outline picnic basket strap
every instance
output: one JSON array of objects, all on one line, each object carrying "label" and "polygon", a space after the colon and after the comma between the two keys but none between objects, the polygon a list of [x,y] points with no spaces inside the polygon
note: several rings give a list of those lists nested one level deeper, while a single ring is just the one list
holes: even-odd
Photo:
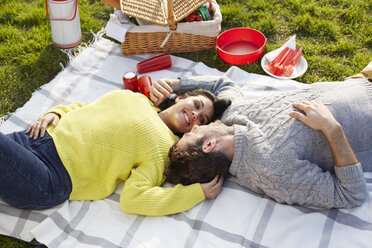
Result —
[{"label": "picnic basket strap", "polygon": [[176,30],[177,26],[175,22],[175,19],[173,7],[173,0],[169,0],[167,1],[168,15],[168,23],[170,30]]}]

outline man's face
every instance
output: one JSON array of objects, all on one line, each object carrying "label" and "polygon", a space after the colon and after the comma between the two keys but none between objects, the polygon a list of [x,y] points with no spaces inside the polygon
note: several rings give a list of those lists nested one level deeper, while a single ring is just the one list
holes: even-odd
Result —
[{"label": "man's face", "polygon": [[193,144],[201,143],[205,141],[206,139],[214,137],[215,138],[222,136],[227,135],[227,126],[220,121],[216,121],[206,125],[200,126],[196,125],[193,127],[189,133],[185,133],[182,138],[178,141],[177,146],[179,148],[182,150],[186,148],[188,145]]}]

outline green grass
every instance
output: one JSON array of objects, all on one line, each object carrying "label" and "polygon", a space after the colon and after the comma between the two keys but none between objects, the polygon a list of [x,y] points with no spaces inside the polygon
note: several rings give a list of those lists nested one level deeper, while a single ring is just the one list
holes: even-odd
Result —
[{"label": "green grass", "polygon": [[[308,71],[296,80],[306,83],[341,80],[362,70],[372,59],[372,1],[358,0],[289,0],[285,1],[273,0],[218,0],[223,17],[222,30],[238,27],[249,27],[259,30],[264,33],[267,38],[266,52],[279,48],[290,36],[297,34],[297,46],[304,46],[304,54],[309,64]],[[35,90],[55,77],[61,70],[60,64],[66,65],[67,61],[66,55],[52,45],[52,41],[49,20],[45,17],[45,0],[0,0],[0,116],[13,112],[27,101]],[[113,10],[97,0],[79,0],[79,11],[83,37],[83,42],[89,42],[93,36],[91,31],[95,33],[103,28]],[[181,54],[174,54],[196,61],[203,61],[206,65],[225,71],[231,66],[221,60],[215,50],[210,50],[195,53]],[[259,61],[252,64],[238,66],[249,72],[264,74]],[[23,243],[0,237],[0,248],[7,247],[24,247]]]},{"label": "green grass", "polygon": [[9,237],[0,235],[0,247],[3,248],[26,248],[31,247],[28,244],[22,241],[14,239],[14,238]]},{"label": "green grass", "polygon": [[[290,0],[286,1],[272,0],[219,0],[223,18],[222,29],[226,30],[235,27],[248,27],[257,29],[264,33],[267,38],[266,52],[280,47],[292,34],[297,34],[297,45],[304,46],[304,53],[309,65],[308,71],[297,80],[304,83],[311,83],[317,81],[330,81],[341,80],[345,77],[357,73],[372,60],[372,5],[372,1],[356,0],[325,0],[321,1],[311,0]],[[35,89],[48,82],[61,70],[60,64],[66,64],[67,59],[65,54],[59,51],[52,43],[50,24],[45,14],[44,0],[0,0],[0,92],[1,96],[0,109],[0,117],[22,106],[31,96]],[[113,9],[96,0],[82,0],[78,2],[84,43],[92,38],[92,32],[98,32],[105,24]],[[218,57],[216,50],[211,50],[194,53],[176,55],[203,62],[209,66],[217,68],[222,71],[226,71],[231,65],[224,62]],[[265,75],[258,61],[252,64],[240,66],[244,70]]]},{"label": "green grass", "polygon": [[[267,39],[266,52],[271,51],[281,46],[291,36],[296,34],[297,46],[304,46],[304,53],[309,65],[308,71],[296,80],[305,83],[312,83],[318,81],[333,81],[342,80],[346,77],[358,73],[372,60],[372,2],[360,0],[325,0],[321,1],[311,0],[290,0],[286,1],[272,0],[224,0],[219,2],[223,18],[222,29],[224,30],[235,27],[247,27],[257,29],[264,33]],[[208,65],[224,71],[231,65],[220,61],[216,51],[205,53],[188,55],[188,58],[201,60]],[[265,74],[260,65],[260,60],[252,64],[244,65],[239,67],[249,72]]]},{"label": "green grass", "polygon": [[[37,88],[53,79],[61,69],[60,63],[66,64],[67,56],[53,45],[51,36],[50,23],[46,17],[45,8],[45,1],[41,0],[23,0],[19,1],[13,0],[0,0],[0,93],[1,97],[0,108],[0,117],[8,112],[12,112],[25,103]],[[87,42],[93,37],[90,31],[97,32],[104,26],[108,19],[112,9],[99,1],[85,1],[79,1],[79,10],[82,29],[83,41]]]}]

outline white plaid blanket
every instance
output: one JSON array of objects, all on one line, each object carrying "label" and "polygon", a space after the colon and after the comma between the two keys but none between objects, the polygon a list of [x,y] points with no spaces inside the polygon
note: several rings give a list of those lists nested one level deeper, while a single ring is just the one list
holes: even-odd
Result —
[{"label": "white plaid blanket", "polygon": [[[114,194],[104,200],[94,201],[67,201],[59,206],[43,211],[23,211],[8,206],[0,201],[0,233],[29,241],[35,239],[49,247],[200,247],[286,247],[372,247],[372,173],[366,175],[370,196],[367,202],[361,207],[345,210],[315,211],[303,207],[282,205],[251,192],[237,185],[233,179],[226,180],[221,194],[215,200],[206,200],[189,211],[164,217],[149,217],[126,214],[119,209],[119,194],[122,184],[118,188]],[[152,56],[136,56],[126,57],[121,54],[120,45],[102,38],[85,49],[60,73],[49,83],[37,90],[28,102],[1,124],[0,131],[6,133],[24,129],[50,107],[57,104],[65,104],[91,101],[110,91],[122,88],[122,76],[124,72],[135,69],[137,63]],[[293,81],[283,81],[260,75],[247,73],[236,67],[232,67],[224,74],[238,82],[249,98],[258,97],[280,91],[303,87],[300,83]],[[224,73],[200,63],[172,56],[173,64],[171,69],[148,73],[153,81],[164,77],[173,78],[182,75],[223,75]]]}]

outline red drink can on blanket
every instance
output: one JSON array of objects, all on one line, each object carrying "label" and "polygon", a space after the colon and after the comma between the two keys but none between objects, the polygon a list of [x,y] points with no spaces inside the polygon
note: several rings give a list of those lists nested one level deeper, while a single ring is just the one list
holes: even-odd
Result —
[{"label": "red drink can on blanket", "polygon": [[130,72],[126,72],[123,77],[123,83],[124,89],[126,89],[130,90],[134,92],[138,92],[138,88],[137,77],[136,73],[129,71]]}]

